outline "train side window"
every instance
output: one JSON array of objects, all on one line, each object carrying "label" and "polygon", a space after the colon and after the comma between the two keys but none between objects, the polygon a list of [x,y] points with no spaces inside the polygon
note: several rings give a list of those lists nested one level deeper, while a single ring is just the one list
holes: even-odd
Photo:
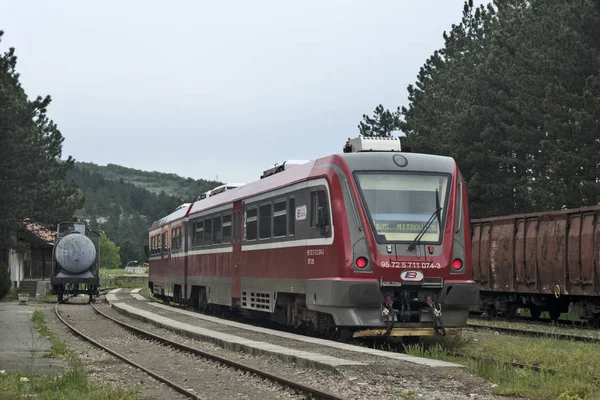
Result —
[{"label": "train side window", "polygon": [[219,216],[213,218],[213,245],[216,245],[221,243],[222,235],[222,225],[221,216]]},{"label": "train side window", "polygon": [[240,211],[237,212],[238,217],[237,224],[236,223],[238,233],[237,236],[238,243],[241,239],[242,241],[242,212]]},{"label": "train side window", "polygon": [[227,214],[222,217],[222,243],[231,243],[232,233],[232,216],[231,214]]},{"label": "train side window", "polygon": [[310,206],[311,208],[311,227],[318,228],[321,236],[329,237],[331,232],[330,225],[330,216],[326,193],[323,189],[311,192]]},{"label": "train side window", "polygon": [[246,210],[245,215],[246,213],[245,220],[245,234],[246,240],[257,240],[257,229],[258,225],[257,214],[257,208],[253,208]]},{"label": "train side window", "polygon": [[273,237],[277,238],[279,237],[283,237],[286,235],[287,211],[287,202],[284,200],[274,204],[273,221]]},{"label": "train side window", "polygon": [[162,252],[165,256],[166,255],[168,250],[167,237],[167,232],[163,232],[162,235],[161,246]]},{"label": "train side window", "polygon": [[209,247],[212,243],[212,219],[208,218],[204,220],[204,245]]},{"label": "train side window", "polygon": [[268,204],[260,206],[259,211],[259,239],[267,239],[271,238],[271,228],[272,208],[271,204]]},{"label": "train side window", "polygon": [[232,233],[232,242],[235,242],[237,239],[237,233],[238,225],[237,227],[238,216],[237,212],[233,212],[233,217],[232,226],[233,224]]},{"label": "train side window", "polygon": [[288,232],[290,236],[294,236],[295,234],[295,197],[294,199],[293,197],[289,199],[288,216],[289,221],[288,222]]},{"label": "train side window", "polygon": [[178,227],[173,230],[172,237],[172,247],[173,251],[178,252],[181,250],[182,246],[182,242],[181,227]]},{"label": "train side window", "polygon": [[204,226],[203,221],[198,221],[193,225],[195,226],[194,235],[194,246],[197,247],[201,247],[203,244],[203,240]]}]

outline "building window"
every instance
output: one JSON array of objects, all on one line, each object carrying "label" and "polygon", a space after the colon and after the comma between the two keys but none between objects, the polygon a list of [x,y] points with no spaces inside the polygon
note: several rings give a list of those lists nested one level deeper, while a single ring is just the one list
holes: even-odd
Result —
[{"label": "building window", "polygon": [[204,220],[204,245],[209,247],[212,243],[212,220],[209,218]]},{"label": "building window", "polygon": [[257,214],[257,208],[248,209],[245,213],[245,234],[246,240],[257,240],[257,229],[258,225]]},{"label": "building window", "polygon": [[259,239],[267,239],[271,237],[271,228],[272,208],[271,204],[267,204],[259,207]]},{"label": "building window", "polygon": [[283,237],[286,235],[287,211],[287,202],[284,200],[274,204],[273,221],[273,236],[277,238],[278,237]]},{"label": "building window", "polygon": [[222,242],[225,243],[230,243],[231,241],[232,229],[232,221],[231,223],[232,218],[231,214],[227,214],[222,217]]},{"label": "building window", "polygon": [[296,235],[295,234],[295,198],[291,198],[289,199],[288,212],[288,232],[290,236]]}]

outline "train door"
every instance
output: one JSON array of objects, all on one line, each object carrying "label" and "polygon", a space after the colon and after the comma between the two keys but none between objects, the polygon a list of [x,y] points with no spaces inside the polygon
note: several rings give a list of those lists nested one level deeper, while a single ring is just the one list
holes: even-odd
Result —
[{"label": "train door", "polygon": [[241,299],[241,245],[243,234],[243,223],[242,219],[243,212],[242,208],[243,208],[242,202],[235,202],[233,208],[233,214],[232,251],[233,249],[232,256],[232,297],[235,298]]}]

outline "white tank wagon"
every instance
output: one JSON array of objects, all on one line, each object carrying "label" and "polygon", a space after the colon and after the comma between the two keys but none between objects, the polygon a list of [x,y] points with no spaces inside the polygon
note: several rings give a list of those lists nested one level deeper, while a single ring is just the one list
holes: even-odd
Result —
[{"label": "white tank wagon", "polygon": [[87,229],[84,223],[63,222],[58,225],[57,233],[53,253],[53,266],[51,282],[52,286],[52,294],[57,295],[59,303],[63,301],[65,295],[87,294],[91,303],[93,296],[99,294],[99,235],[95,232]]}]

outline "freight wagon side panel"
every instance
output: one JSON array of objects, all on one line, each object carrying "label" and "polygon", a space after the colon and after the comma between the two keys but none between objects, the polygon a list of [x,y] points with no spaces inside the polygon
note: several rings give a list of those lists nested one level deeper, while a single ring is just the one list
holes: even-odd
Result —
[{"label": "freight wagon side panel", "polygon": [[536,254],[538,269],[538,289],[540,293],[547,294],[553,294],[557,284],[561,288],[565,287],[566,248],[567,230],[567,214],[560,215],[545,216],[540,219],[538,227],[537,250]]},{"label": "freight wagon side panel", "polygon": [[514,290],[514,276],[513,272],[514,268],[513,262],[515,249],[514,240],[514,220],[510,218],[493,221],[490,225],[489,265],[492,289],[496,291],[510,292]]},{"label": "freight wagon side panel", "polygon": [[483,282],[483,262],[480,257],[481,253],[481,223],[472,223],[472,243],[471,247],[472,255],[472,270],[473,280],[477,283],[483,288],[485,288],[486,283]]},{"label": "freight wagon side panel", "polygon": [[598,224],[597,211],[584,212],[569,214],[569,220],[570,224],[568,238],[567,259],[568,281],[566,289],[570,295],[577,295],[588,296],[597,294],[597,289],[594,280],[598,264],[594,262],[595,254],[598,246],[597,231]]}]

